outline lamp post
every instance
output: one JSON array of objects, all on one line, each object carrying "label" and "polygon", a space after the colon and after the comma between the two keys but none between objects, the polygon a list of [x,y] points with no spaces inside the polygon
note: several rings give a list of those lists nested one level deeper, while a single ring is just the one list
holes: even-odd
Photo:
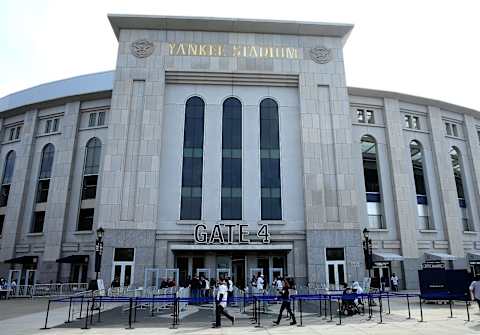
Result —
[{"label": "lamp post", "polygon": [[96,234],[97,237],[95,247],[95,264],[96,280],[98,280],[99,274],[101,268],[101,264],[103,252],[103,243],[104,229],[101,227],[97,229]]},{"label": "lamp post", "polygon": [[369,277],[371,277],[371,271],[373,264],[372,244],[372,240],[369,237],[369,230],[366,228],[364,228],[363,233],[364,240],[363,243],[363,247],[365,260],[365,264],[366,268],[368,271]]}]

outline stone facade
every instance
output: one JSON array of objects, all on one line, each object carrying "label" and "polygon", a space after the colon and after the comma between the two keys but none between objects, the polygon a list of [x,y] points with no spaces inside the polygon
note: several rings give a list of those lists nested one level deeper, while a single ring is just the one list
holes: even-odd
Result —
[{"label": "stone facade", "polygon": [[[94,277],[93,267],[95,236],[94,231],[77,231],[86,143],[95,136],[102,142],[101,160],[92,230],[101,226],[106,230],[101,277],[108,283],[116,273],[115,248],[135,248],[132,283],[142,287],[146,268],[176,268],[179,262],[176,256],[189,255],[189,272],[192,268],[193,228],[200,222],[210,227],[223,222],[220,217],[222,104],[226,98],[234,96],[242,102],[242,221],[252,233],[262,224],[268,224],[271,236],[268,256],[286,255],[285,271],[301,284],[324,285],[331,277],[327,248],[344,249],[343,269],[336,268],[335,276],[344,274],[342,281],[362,280],[366,274],[362,246],[362,229],[369,226],[360,143],[361,136],[370,135],[376,139],[385,228],[371,230],[374,253],[400,255],[404,261],[385,259],[390,271],[400,273],[403,287],[417,287],[417,272],[429,251],[455,256],[454,268],[466,267],[473,254],[480,254],[478,201],[480,172],[478,132],[480,128],[480,112],[436,101],[388,92],[346,87],[342,48],[352,26],[276,22],[221,20],[214,25],[201,18],[129,17],[111,16],[110,20],[119,41],[116,70],[109,75],[110,88],[98,84],[106,74],[71,80],[78,92],[67,92],[62,96],[49,97],[50,93],[68,83],[59,82],[44,89],[44,100],[32,101],[31,97],[19,94],[0,100],[0,118],[3,142],[0,148],[1,164],[10,150],[16,151],[15,169],[7,207],[0,209],[5,218],[0,243],[1,261],[23,256],[38,256],[37,281],[67,280],[71,273],[68,264],[59,264],[55,260],[72,255],[89,255],[88,278]],[[205,102],[202,203],[202,218],[196,221],[180,220],[180,201],[182,185],[182,154],[186,99],[199,95]],[[259,102],[266,97],[278,102],[281,175],[282,221],[261,221],[260,150]],[[56,147],[45,217],[43,233],[31,233],[38,175],[42,149],[50,142]],[[418,228],[417,203],[409,145],[413,139],[422,143],[430,220],[435,228],[427,231]],[[451,146],[458,148],[461,154],[468,217],[474,229],[464,233],[449,153]],[[205,255],[204,266],[215,272],[219,255],[244,253],[249,268],[256,268],[256,257],[263,254],[262,245],[253,245],[250,251],[240,246],[213,247],[195,254]],[[60,116],[60,130],[52,134],[43,133],[43,119]],[[374,111],[375,123],[361,123],[357,117],[358,108]],[[91,126],[89,117],[100,110],[107,112],[105,125]],[[422,125],[419,130],[405,127],[405,115],[417,115]],[[21,139],[11,141],[7,138],[10,127],[22,124]],[[452,136],[445,133],[445,122],[459,123],[459,134]],[[10,265],[2,264],[0,275],[7,276]]]}]

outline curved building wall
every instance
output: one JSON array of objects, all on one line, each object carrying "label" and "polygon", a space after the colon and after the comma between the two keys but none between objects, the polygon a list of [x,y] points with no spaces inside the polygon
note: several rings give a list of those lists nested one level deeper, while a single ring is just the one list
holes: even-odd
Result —
[{"label": "curved building wall", "polygon": [[[108,282],[120,275],[123,284],[143,285],[145,268],[180,269],[179,276],[194,275],[197,269],[209,269],[212,278],[226,268],[245,281],[261,269],[270,277],[278,269],[297,278],[298,282],[322,285],[362,279],[366,274],[362,249],[362,229],[370,229],[375,263],[373,276],[400,274],[402,287],[417,287],[417,271],[426,260],[439,259],[448,267],[469,268],[480,254],[479,228],[480,112],[438,101],[396,93],[345,87],[342,50],[346,34],[341,25],[333,32],[320,25],[314,35],[268,34],[259,22],[258,33],[193,31],[186,23],[185,30],[141,30],[118,18],[110,18],[119,38],[119,51],[116,70],[58,81],[12,94],[0,100],[0,166],[2,175],[7,154],[14,149],[16,157],[12,182],[1,184],[3,196],[8,188],[8,204],[0,208],[0,219],[4,219],[0,247],[1,274],[7,276],[9,269],[37,269],[37,282],[83,280],[94,277],[95,229],[101,226],[106,229],[101,276]],[[222,102],[229,97],[236,97],[242,105],[241,153],[241,220],[221,220],[222,179],[229,176],[222,164],[222,157],[239,157],[222,151]],[[191,42],[194,37],[205,42],[232,47],[252,44],[298,48],[298,59],[264,59],[171,54],[172,44]],[[195,220],[180,220],[181,200],[187,189],[182,188],[185,157],[198,158],[202,157],[201,189],[201,216]],[[269,194],[261,170],[263,159],[279,159],[280,178],[281,220],[262,220],[262,199]],[[192,96],[199,96],[205,102],[202,151],[185,151],[185,102]],[[278,103],[279,150],[262,150],[260,144],[260,101],[269,97]],[[250,230],[251,243],[194,243],[195,225],[204,225],[209,232],[217,225],[231,225]],[[366,193],[361,138],[370,135],[376,142],[376,165],[379,178],[378,194]],[[413,139],[421,144],[426,195],[417,196],[410,148]],[[97,173],[85,172],[87,143],[95,137],[101,144]],[[458,198],[450,155],[452,146],[459,151],[465,199]],[[148,38],[156,46],[151,57],[133,57],[130,46],[140,38]],[[55,150],[50,178],[41,177],[40,170],[43,148],[51,143]],[[330,48],[333,59],[324,64],[311,61],[309,49],[320,44]],[[264,245],[255,233],[264,225],[269,227],[270,241]],[[89,256],[88,262],[72,263],[67,256]]]}]

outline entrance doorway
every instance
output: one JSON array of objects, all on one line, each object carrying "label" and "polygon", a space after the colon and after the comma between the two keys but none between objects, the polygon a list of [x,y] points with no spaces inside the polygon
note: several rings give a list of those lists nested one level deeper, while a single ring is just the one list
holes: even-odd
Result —
[{"label": "entrance doorway", "polygon": [[242,289],[242,291],[245,287],[245,280],[246,282],[245,274],[245,270],[246,264],[245,257],[232,257],[232,272],[233,282],[236,287]]},{"label": "entrance doorway", "polygon": [[377,262],[373,264],[373,274],[372,283],[376,286],[371,286],[381,289],[389,288],[390,286],[390,280],[391,266],[390,262]]},{"label": "entrance doorway", "polygon": [[118,279],[121,287],[125,286],[129,286],[133,284],[133,279],[134,273],[133,269],[134,265],[134,248],[115,248],[114,254],[114,258],[112,270],[112,282],[114,279]]},{"label": "entrance doorway", "polygon": [[326,267],[327,283],[327,287],[332,290],[339,290],[344,283],[346,283],[346,277],[345,268],[346,268],[343,248],[326,248]]}]

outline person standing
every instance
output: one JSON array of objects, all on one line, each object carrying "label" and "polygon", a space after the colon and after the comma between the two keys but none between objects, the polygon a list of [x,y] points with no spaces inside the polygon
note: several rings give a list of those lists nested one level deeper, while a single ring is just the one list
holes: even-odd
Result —
[{"label": "person standing", "polygon": [[290,287],[288,281],[283,279],[283,283],[281,291],[280,291],[282,303],[278,316],[277,320],[272,322],[276,325],[279,325],[284,310],[286,309],[288,314],[291,316],[292,320],[289,325],[295,325],[296,323],[296,319],[294,314],[291,309],[291,305],[289,295],[289,291]]},{"label": "person standing", "polygon": [[227,289],[228,293],[227,300],[227,304],[230,305],[232,304],[234,292],[233,286],[233,282],[231,278],[232,277],[227,277]]},{"label": "person standing", "polygon": [[258,293],[262,293],[264,289],[264,275],[262,274],[257,278],[257,282],[256,284],[257,290],[260,292]]},{"label": "person standing", "polygon": [[472,300],[476,301],[480,310],[480,281],[478,277],[476,281],[475,279],[471,284],[469,288],[471,296],[471,300]]},{"label": "person standing", "polygon": [[398,292],[399,278],[395,275],[397,274],[393,273],[390,280],[391,280],[391,283],[393,291]]},{"label": "person standing", "polygon": [[225,281],[222,277],[219,280],[218,290],[216,300],[216,321],[212,328],[220,328],[221,326],[221,316],[222,314],[228,318],[232,323],[233,326],[235,319],[233,316],[229,315],[227,311],[225,309],[227,306],[228,289]]}]

